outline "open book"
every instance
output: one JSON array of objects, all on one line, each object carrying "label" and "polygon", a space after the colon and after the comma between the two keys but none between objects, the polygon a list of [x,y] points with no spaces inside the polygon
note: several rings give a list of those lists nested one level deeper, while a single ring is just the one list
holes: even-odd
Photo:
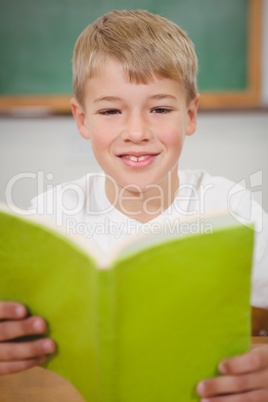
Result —
[{"label": "open book", "polygon": [[221,359],[246,351],[250,345],[250,282],[254,233],[251,227],[244,226],[227,216],[202,217],[203,221],[210,222],[214,228],[213,233],[200,233],[184,235],[141,235],[129,240],[110,261],[106,259],[99,264],[96,255],[85,250],[94,250],[87,239],[74,239],[49,226],[2,211],[0,215],[0,300],[15,300],[26,304],[32,313],[44,317],[49,324],[51,337],[57,342],[58,353],[48,361],[47,368],[65,377],[80,391],[86,401],[95,402],[179,402],[199,401],[194,387],[203,378],[218,375],[217,366]]}]

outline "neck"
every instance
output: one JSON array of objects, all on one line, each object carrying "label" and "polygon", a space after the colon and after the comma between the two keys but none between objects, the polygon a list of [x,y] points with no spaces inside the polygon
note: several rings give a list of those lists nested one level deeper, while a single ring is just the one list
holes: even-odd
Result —
[{"label": "neck", "polygon": [[179,181],[177,171],[177,167],[159,184],[147,186],[148,187],[141,191],[135,191],[135,188],[123,187],[117,184],[115,188],[115,184],[106,178],[105,189],[107,197],[111,204],[122,213],[130,218],[138,221],[144,223],[148,222],[160,215],[171,205],[175,198],[179,185]]}]

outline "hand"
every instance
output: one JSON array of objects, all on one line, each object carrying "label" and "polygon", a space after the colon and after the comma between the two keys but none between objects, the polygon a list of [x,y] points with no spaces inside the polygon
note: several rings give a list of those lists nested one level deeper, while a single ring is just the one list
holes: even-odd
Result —
[{"label": "hand", "polygon": [[219,364],[219,370],[223,375],[219,377],[204,380],[199,383],[197,387],[197,392],[202,398],[200,402],[268,402],[268,345],[262,345],[254,345],[250,351],[242,355],[230,358],[223,361]]},{"label": "hand", "polygon": [[49,354],[53,352],[56,348],[55,342],[48,338],[44,338],[30,341],[12,342],[14,339],[30,335],[43,334],[47,327],[45,320],[40,317],[27,316],[28,312],[26,307],[20,303],[10,302],[0,302],[0,375],[15,373],[29,368],[39,364],[45,361]]}]

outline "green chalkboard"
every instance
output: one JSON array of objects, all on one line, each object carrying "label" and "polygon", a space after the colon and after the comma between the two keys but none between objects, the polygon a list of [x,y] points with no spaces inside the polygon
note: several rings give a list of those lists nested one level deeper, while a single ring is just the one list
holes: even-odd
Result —
[{"label": "green chalkboard", "polygon": [[144,9],[161,15],[170,19],[185,29],[195,44],[199,62],[198,88],[202,91],[240,91],[247,88],[248,35],[247,37],[248,26],[249,0],[123,0],[12,0],[1,0],[0,23],[0,53],[1,57],[0,74],[0,94],[5,95],[50,94],[68,94],[72,92],[72,81],[71,62],[73,49],[76,39],[82,30],[99,16],[113,9]]}]

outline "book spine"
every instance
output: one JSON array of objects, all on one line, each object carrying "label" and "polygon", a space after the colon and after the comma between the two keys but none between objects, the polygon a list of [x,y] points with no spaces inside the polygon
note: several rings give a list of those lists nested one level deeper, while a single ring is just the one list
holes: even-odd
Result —
[{"label": "book spine", "polygon": [[112,269],[106,270],[98,270],[97,277],[98,275],[97,298],[97,316],[96,314],[97,324],[96,326],[97,330],[98,354],[98,368],[99,388],[100,402],[112,402],[116,401],[115,380],[115,299],[115,294],[114,273]]}]

